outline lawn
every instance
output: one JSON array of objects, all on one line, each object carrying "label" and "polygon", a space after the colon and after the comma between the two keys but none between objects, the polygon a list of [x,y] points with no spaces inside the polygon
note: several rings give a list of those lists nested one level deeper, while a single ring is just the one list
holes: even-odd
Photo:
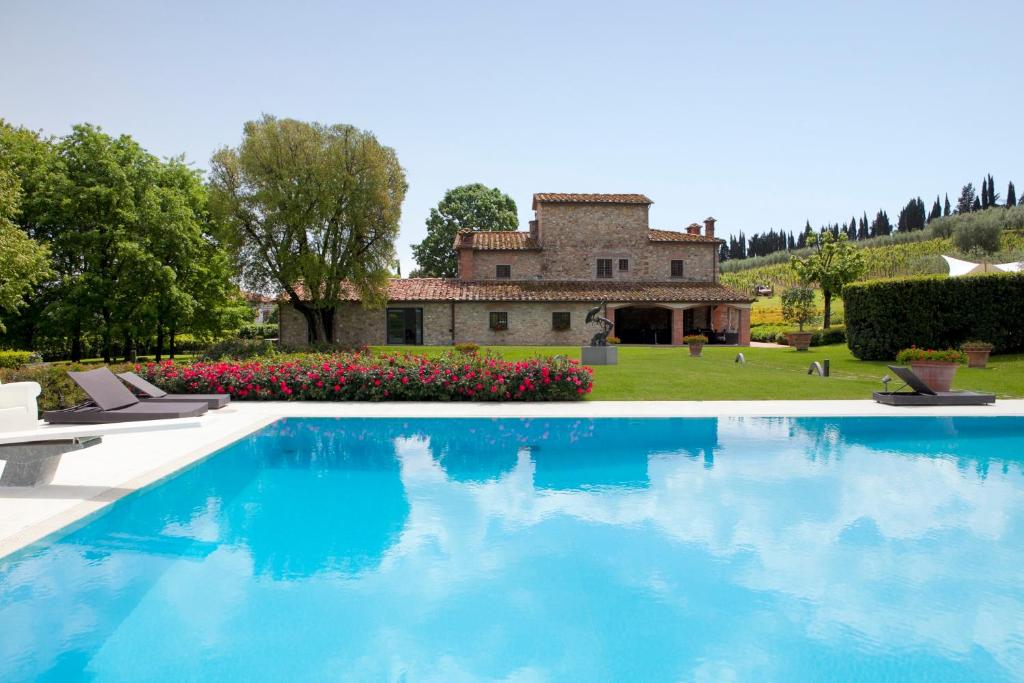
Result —
[{"label": "lawn", "polygon": [[[619,347],[619,365],[594,367],[595,384],[589,400],[760,400],[783,399],[869,399],[872,391],[881,389],[880,378],[888,372],[884,362],[861,361],[853,358],[845,344],[812,348],[808,353],[790,349],[715,347],[705,347],[703,358],[690,358],[685,347]],[[1024,398],[1024,354],[992,357],[987,369],[959,368],[953,388],[992,391],[1002,398]],[[579,347],[511,347],[489,347],[490,351],[510,360],[523,359],[538,355],[564,354],[579,359]],[[450,351],[451,347],[374,347],[381,351],[405,351],[432,355]],[[827,378],[806,375],[810,362],[831,360],[831,376]],[[733,362],[740,351],[745,355],[745,364]],[[896,389],[898,381],[889,387]]]}]

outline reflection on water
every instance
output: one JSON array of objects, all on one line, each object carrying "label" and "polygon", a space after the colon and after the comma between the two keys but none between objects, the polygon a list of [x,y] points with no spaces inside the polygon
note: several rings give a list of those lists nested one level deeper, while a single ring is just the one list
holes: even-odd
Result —
[{"label": "reflection on water", "polygon": [[878,680],[1010,680],[1024,678],[1024,420],[1014,418],[678,419],[674,420],[284,420],[156,487],[121,501],[87,525],[0,563],[0,680],[162,679],[553,680]]}]

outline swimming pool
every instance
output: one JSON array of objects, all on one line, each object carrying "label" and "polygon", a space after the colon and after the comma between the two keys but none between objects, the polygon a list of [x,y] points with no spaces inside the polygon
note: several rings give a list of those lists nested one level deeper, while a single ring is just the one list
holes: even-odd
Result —
[{"label": "swimming pool", "polygon": [[123,499],[73,528],[0,561],[0,681],[19,680],[575,680],[1020,680],[1024,673],[1024,418],[901,418],[545,419],[283,419],[162,482]]}]

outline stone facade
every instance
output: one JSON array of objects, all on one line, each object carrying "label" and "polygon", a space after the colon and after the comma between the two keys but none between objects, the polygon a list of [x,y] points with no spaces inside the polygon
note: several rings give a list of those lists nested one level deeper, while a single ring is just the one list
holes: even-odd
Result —
[{"label": "stone facade", "polygon": [[[657,343],[681,344],[684,334],[706,331],[749,345],[750,299],[718,284],[718,248],[722,241],[714,237],[714,218],[705,219],[703,232],[696,222],[681,232],[650,229],[648,218],[650,200],[641,195],[538,195],[534,197],[535,217],[528,233],[461,233],[456,241],[459,277],[454,279],[394,280],[389,288],[390,307],[422,310],[422,339],[426,346],[470,342],[486,345],[585,345],[599,328],[584,322],[587,311],[603,299],[609,319],[619,311],[624,325],[632,325],[638,344],[652,338]],[[335,342],[346,346],[383,345],[388,341],[386,309],[366,311],[349,291],[335,313]],[[283,344],[302,345],[308,337],[304,318],[287,303],[281,304],[280,337]],[[569,329],[554,329],[554,313],[569,313]],[[504,313],[508,329],[491,329],[491,314]],[[599,272],[598,259],[610,259],[612,270]],[[509,266],[509,276],[498,278],[498,266]]]}]

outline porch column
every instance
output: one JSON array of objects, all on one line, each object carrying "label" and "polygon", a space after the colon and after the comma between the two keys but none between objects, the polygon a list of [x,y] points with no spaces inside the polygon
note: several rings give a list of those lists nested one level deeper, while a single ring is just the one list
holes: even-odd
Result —
[{"label": "porch column", "polygon": [[675,308],[671,309],[671,345],[682,345],[684,334],[684,310]]},{"label": "porch column", "polygon": [[[606,316],[609,321],[614,325],[615,321],[615,314],[616,308],[606,307]],[[617,337],[619,335],[616,335],[613,328],[612,335]]]},{"label": "porch column", "polygon": [[750,336],[750,331],[751,309],[747,308],[739,309],[739,329],[738,344],[742,346],[749,346],[751,341]]}]

